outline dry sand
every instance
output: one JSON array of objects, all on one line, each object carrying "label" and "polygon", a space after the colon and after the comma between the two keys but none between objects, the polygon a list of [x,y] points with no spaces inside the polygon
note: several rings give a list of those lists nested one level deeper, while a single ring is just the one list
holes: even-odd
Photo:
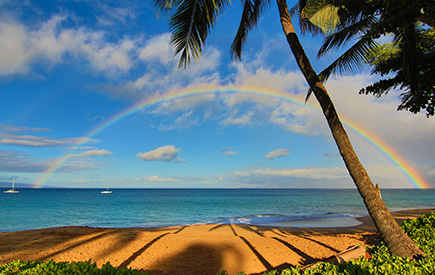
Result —
[{"label": "dry sand", "polygon": [[[164,274],[215,274],[221,270],[226,270],[230,275],[243,271],[247,274],[255,274],[274,269],[282,269],[297,265],[304,266],[327,258],[353,245],[369,246],[378,243],[380,239],[370,218],[364,217],[359,219],[363,224],[359,226],[342,228],[294,228],[220,224],[181,226],[161,228],[116,228],[64,227],[4,233],[0,233],[0,265],[17,259],[45,261],[51,259],[57,261],[85,261],[92,259],[99,266],[107,262],[116,267],[129,267],[155,275]],[[415,218],[434,210],[413,210],[393,213],[399,223],[408,218]]]}]

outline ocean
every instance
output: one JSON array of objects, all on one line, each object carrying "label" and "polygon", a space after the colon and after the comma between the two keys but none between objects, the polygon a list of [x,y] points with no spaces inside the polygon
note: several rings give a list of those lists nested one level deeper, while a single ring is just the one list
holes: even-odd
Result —
[{"label": "ocean", "polygon": [[[20,189],[20,194],[0,194],[0,232],[7,232],[65,226],[114,227],[154,227],[216,223],[224,223],[300,227],[329,227],[352,226],[360,224],[355,218],[367,215],[367,211],[356,189],[113,189],[113,194],[101,194],[99,189]],[[435,189],[428,190],[412,189],[381,189],[383,199],[391,211],[435,208]]]}]

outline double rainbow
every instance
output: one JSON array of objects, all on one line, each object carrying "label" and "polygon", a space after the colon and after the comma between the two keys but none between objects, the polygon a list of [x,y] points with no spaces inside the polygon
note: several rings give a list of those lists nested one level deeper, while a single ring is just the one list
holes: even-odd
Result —
[{"label": "double rainbow", "polygon": [[[226,86],[207,85],[205,86],[197,86],[192,88],[188,88],[174,92],[169,92],[146,99],[116,114],[106,121],[90,131],[82,141],[76,146],[79,148],[89,142],[90,140],[109,127],[141,110],[149,108],[165,102],[210,94],[239,94],[257,97],[265,97],[288,101],[300,105],[306,104],[304,98],[277,90],[269,88],[230,85]],[[349,129],[367,142],[399,169],[402,173],[415,188],[424,189],[431,187],[419,173],[397,152],[374,134],[356,123],[346,118],[341,117],[343,124]],[[32,188],[41,188],[72,155],[68,154],[59,159],[57,162],[50,166],[36,182]],[[309,107],[320,111],[319,106],[314,105],[307,103]]]}]

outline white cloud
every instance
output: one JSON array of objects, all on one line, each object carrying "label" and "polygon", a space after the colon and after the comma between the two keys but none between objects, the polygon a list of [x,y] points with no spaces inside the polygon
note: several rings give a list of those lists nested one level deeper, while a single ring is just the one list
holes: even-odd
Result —
[{"label": "white cloud", "polygon": [[308,167],[304,168],[268,168],[246,169],[238,170],[225,174],[220,177],[220,182],[225,185],[237,188],[320,188],[335,188],[339,187],[344,188],[353,188],[354,186],[352,181],[345,168],[345,167]]},{"label": "white cloud", "polygon": [[316,110],[308,106],[301,106],[293,103],[287,102],[282,102],[274,108],[270,113],[269,120],[270,122],[280,126],[282,129],[294,132],[302,135],[309,136],[323,136],[328,134],[329,132],[326,122],[323,116]]},{"label": "white cloud", "polygon": [[163,124],[158,127],[160,131],[161,130],[166,131],[170,130],[175,129],[189,128],[199,123],[198,118],[193,115],[193,111],[192,110],[190,111],[185,113],[176,118],[171,125],[163,125]]},{"label": "white cloud", "polygon": [[308,89],[308,87],[302,74],[298,71],[290,71],[290,72],[282,70],[274,71],[262,65],[254,65],[246,62],[244,63],[239,63],[235,64],[236,72],[234,79],[234,85],[257,87],[263,87],[271,89],[278,90],[290,93],[301,93],[305,94]]},{"label": "white cloud", "polygon": [[31,51],[28,51],[25,42],[27,39],[27,34],[24,25],[17,25],[12,23],[0,22],[0,37],[3,37],[0,41],[0,76],[8,75],[18,73],[26,73],[29,69],[29,63],[32,57]]},{"label": "white cloud", "polygon": [[2,133],[0,131],[0,144],[1,144],[30,147],[49,147],[66,145],[71,144],[77,144],[83,141],[85,138],[72,138],[55,140],[44,137],[33,136],[27,135],[13,135]]},{"label": "white cloud", "polygon": [[[99,141],[95,139],[89,139],[82,137],[64,138],[58,139],[49,137],[45,137],[30,135],[22,135],[10,134],[16,132],[48,132],[52,130],[45,128],[28,127],[0,124],[0,127],[3,131],[0,130],[0,144],[10,145],[14,146],[31,147],[60,147],[69,146],[69,149],[75,149],[73,145],[82,144],[83,142],[90,143],[94,143]],[[94,147],[80,147],[80,149],[88,149]]]},{"label": "white cloud", "polygon": [[230,156],[238,154],[238,151],[230,151],[232,150],[225,152],[225,155]]},{"label": "white cloud", "polygon": [[272,151],[267,154],[264,158],[267,159],[271,159],[278,158],[289,155],[290,154],[290,150],[286,149],[278,149],[273,151]]},{"label": "white cloud", "polygon": [[170,114],[188,110],[190,111],[194,109],[200,108],[200,107],[213,102],[216,102],[217,98],[216,94],[207,94],[197,95],[193,97],[179,98],[161,103],[156,109],[151,112],[154,114]]},{"label": "white cloud", "polygon": [[162,161],[171,162],[173,161],[178,162],[182,162],[183,160],[177,158],[178,152],[181,150],[172,145],[167,145],[145,153],[138,153],[136,156],[144,161]]},{"label": "white cloud", "polygon": [[[87,139],[82,137],[57,139],[53,138],[45,137],[30,135],[22,135],[10,134],[16,132],[40,132],[38,131],[47,132],[51,129],[41,128],[37,128],[18,126],[1,124],[0,127],[3,131],[0,131],[0,144],[29,147],[53,147],[69,145],[78,144],[82,143]],[[96,142],[96,140],[90,140],[86,142],[88,143]]]},{"label": "white cloud", "polygon": [[50,162],[48,161],[37,159],[31,155],[23,152],[13,151],[0,150],[0,172],[15,172],[34,173],[43,172],[47,170],[50,166]]},{"label": "white cloud", "polygon": [[151,175],[153,176],[147,176],[137,179],[137,181],[154,182],[170,183],[177,182],[181,182],[179,181],[181,180],[170,177],[162,177],[155,175]]},{"label": "white cloud", "polygon": [[100,149],[102,150],[93,149],[95,150],[90,150],[80,153],[74,154],[70,154],[64,157],[70,158],[87,157],[94,157],[111,155],[112,153],[106,150]]},{"label": "white cloud", "polygon": [[431,145],[433,139],[432,137],[435,130],[435,121],[432,117],[428,119],[424,114],[415,114],[405,111],[396,111],[400,102],[398,98],[400,92],[391,91],[387,96],[379,98],[374,97],[370,95],[358,95],[359,89],[369,84],[374,78],[365,74],[345,77],[335,78],[331,78],[326,84],[340,116],[347,125],[345,125],[357,151],[366,154],[369,148],[372,152],[374,148],[361,138],[356,136],[351,130],[351,126],[369,139],[389,147],[393,156],[397,154],[408,161],[415,162],[421,162],[432,160],[435,153],[435,147]]},{"label": "white cloud", "polygon": [[[98,17],[97,16],[98,23],[99,25],[104,26],[116,26],[120,21],[123,25],[124,24],[128,21],[130,21],[136,17],[135,10],[133,7],[116,7],[105,5],[102,3],[98,3],[98,8],[102,10],[102,15]],[[128,5],[129,3],[125,2],[127,3],[123,3]]]},{"label": "white cloud", "polygon": [[0,124],[0,129],[1,127],[4,131],[11,132],[23,132],[34,131],[41,132],[39,131],[48,132],[52,130],[45,128],[37,128],[27,127],[8,125],[4,124]]},{"label": "white cloud", "polygon": [[139,58],[145,62],[157,62],[166,66],[168,65],[172,65],[178,60],[173,57],[173,51],[169,44],[170,40],[170,33],[165,33],[160,35],[153,37],[147,41],[145,46],[139,52]]},{"label": "white cloud", "polygon": [[69,182],[71,183],[90,183],[91,181],[83,179],[76,179],[78,180],[73,180]]},{"label": "white cloud", "polygon": [[234,125],[238,125],[245,126],[253,124],[253,117],[256,113],[252,110],[247,111],[249,112],[239,115],[237,111],[233,111],[230,115],[221,121],[221,125],[225,126]]},{"label": "white cloud", "polygon": [[319,179],[338,179],[348,177],[348,173],[345,167],[320,167],[316,168],[303,168],[293,169],[289,168],[273,169],[269,168],[255,169],[251,171],[242,171],[236,172],[236,175],[245,175],[269,176],[292,177],[298,178]]},{"label": "white cloud", "polygon": [[64,55],[68,53],[70,56],[83,57],[98,71],[111,74],[129,71],[133,64],[132,56],[135,52],[137,41],[126,38],[121,39],[116,43],[110,43],[105,40],[105,33],[100,31],[95,31],[84,28],[72,29],[65,29],[61,27],[61,23],[67,18],[64,16],[53,16],[52,18],[33,29],[27,27],[21,23],[12,20],[6,21],[0,21],[0,59],[0,76],[4,76],[29,73],[33,64],[37,62],[42,61],[51,66],[61,62]]},{"label": "white cloud", "polygon": [[107,93],[116,98],[122,98],[136,101],[153,98],[153,96],[160,95],[164,93],[177,93],[178,90],[205,84],[217,83],[220,78],[217,68],[220,60],[220,52],[216,49],[212,47],[207,47],[202,56],[201,61],[190,64],[187,70],[178,69],[178,58],[174,58],[173,53],[173,49],[169,46],[170,40],[170,34],[166,33],[155,37],[151,37],[143,48],[137,48],[138,59],[145,68],[145,73],[140,76],[121,85],[103,85],[102,92]]},{"label": "white cloud", "polygon": [[[48,169],[58,165],[59,159],[43,159],[37,158],[25,152],[13,151],[0,150],[0,172],[4,172],[35,173],[45,173]],[[70,160],[64,164],[56,171],[59,173],[74,173],[82,171],[87,171],[96,170],[101,168],[101,163],[93,162],[85,160]]]},{"label": "white cloud", "polygon": [[0,139],[0,144],[13,145],[19,146],[40,147],[57,146],[65,144],[64,142],[63,142],[52,140],[43,139],[39,137],[33,137],[28,136],[24,137],[21,137],[24,139],[10,139],[6,138]]},{"label": "white cloud", "polygon": [[226,154],[224,155],[230,156],[238,154],[238,151],[233,151],[232,149],[234,148],[224,148],[219,152],[224,154]]},{"label": "white cloud", "polygon": [[[248,90],[250,86],[256,91],[260,90],[267,94],[269,90],[286,91],[282,98],[276,97],[242,93],[199,94],[192,97],[184,97],[166,101],[159,105],[153,110],[153,114],[164,115],[189,110],[189,113],[185,113],[184,118],[193,111],[200,110],[205,114],[204,119],[221,119],[220,124],[224,126],[238,125],[243,126],[271,123],[278,125],[284,129],[309,136],[324,135],[329,133],[325,120],[319,112],[312,107],[301,104],[304,99],[307,88],[299,72],[273,71],[264,67],[256,68],[251,64],[239,63],[233,67],[237,69],[235,74],[225,80],[227,84],[219,85],[225,81],[217,77],[211,82],[202,82],[200,86],[193,83],[181,90],[181,82],[172,83],[167,92],[159,94],[162,98],[178,93],[176,91],[208,89],[213,86],[208,84],[213,84],[217,91],[222,88],[228,89],[242,87]],[[190,124],[186,119],[182,125],[198,125],[198,116],[189,115]],[[143,88],[143,83],[149,86],[156,81],[147,72],[147,76],[139,87]],[[213,108],[213,112],[204,113],[204,107]],[[178,127],[175,125],[162,127],[161,129],[172,129]],[[184,71],[176,72],[183,75]],[[282,100],[289,97],[290,101]],[[209,63],[203,60],[199,63]],[[188,72],[192,73],[190,67]]]}]

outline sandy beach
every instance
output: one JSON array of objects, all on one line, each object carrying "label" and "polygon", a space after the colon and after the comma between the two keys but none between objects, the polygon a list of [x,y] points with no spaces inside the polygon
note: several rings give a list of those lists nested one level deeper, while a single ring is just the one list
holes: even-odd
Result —
[{"label": "sandy beach", "polygon": [[[274,269],[282,269],[297,265],[304,266],[327,258],[354,245],[370,246],[380,241],[370,217],[358,218],[362,224],[354,227],[319,228],[297,228],[226,224],[217,224],[182,226],[159,228],[101,228],[79,227],[63,227],[15,232],[0,233],[0,265],[18,259],[43,261],[52,259],[56,261],[86,261],[91,259],[100,266],[108,261],[115,267],[129,267],[155,275],[164,274],[215,274],[221,270],[226,270],[230,275],[243,271],[247,274],[255,274]],[[413,210],[392,213],[400,224],[408,218],[417,218],[423,214],[435,210]]]}]

